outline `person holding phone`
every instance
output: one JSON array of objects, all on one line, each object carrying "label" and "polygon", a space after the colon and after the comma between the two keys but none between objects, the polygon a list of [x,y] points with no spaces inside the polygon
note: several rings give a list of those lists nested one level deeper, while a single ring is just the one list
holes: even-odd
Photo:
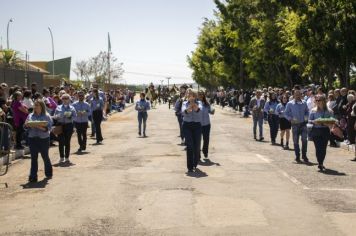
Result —
[{"label": "person holding phone", "polygon": [[200,152],[202,129],[201,123],[202,121],[202,103],[198,99],[198,95],[196,91],[188,88],[187,93],[188,100],[184,102],[182,106],[183,124],[183,131],[187,148],[186,147],[187,163],[187,167],[189,173],[193,172],[195,168],[196,169],[200,159]]}]

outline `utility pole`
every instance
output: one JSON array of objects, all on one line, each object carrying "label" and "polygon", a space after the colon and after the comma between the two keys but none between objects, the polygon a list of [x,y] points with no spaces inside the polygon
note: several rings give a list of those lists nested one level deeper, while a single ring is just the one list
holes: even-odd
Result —
[{"label": "utility pole", "polygon": [[8,20],[7,29],[7,49],[10,49],[9,42],[9,29],[10,23],[11,23],[15,20],[12,18],[10,18],[9,22]]},{"label": "utility pole", "polygon": [[50,33],[52,44],[52,79],[54,79],[55,72],[55,68],[54,64],[55,66],[54,57],[54,43],[52,31],[50,27],[48,27],[48,29]]}]

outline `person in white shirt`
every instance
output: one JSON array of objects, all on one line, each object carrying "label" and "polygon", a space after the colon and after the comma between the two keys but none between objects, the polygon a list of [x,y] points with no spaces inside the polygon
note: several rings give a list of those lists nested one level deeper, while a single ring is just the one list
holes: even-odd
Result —
[{"label": "person in white shirt", "polygon": [[34,103],[31,97],[32,97],[32,94],[30,90],[27,90],[24,92],[23,103],[29,110],[29,112],[32,112],[33,111]]}]

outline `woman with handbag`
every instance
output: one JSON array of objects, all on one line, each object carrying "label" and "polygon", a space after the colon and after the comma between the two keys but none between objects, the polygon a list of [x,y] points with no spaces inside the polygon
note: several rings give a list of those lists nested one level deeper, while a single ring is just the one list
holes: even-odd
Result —
[{"label": "woman with handbag", "polygon": [[309,117],[309,123],[313,124],[313,127],[311,131],[312,138],[315,146],[316,151],[316,155],[318,162],[318,167],[320,171],[325,171],[324,162],[330,134],[330,127],[334,124],[324,123],[317,120],[320,118],[332,118],[332,112],[327,107],[326,97],[323,95],[317,95],[315,99],[316,107],[311,110]]},{"label": "woman with handbag", "polygon": [[[37,182],[38,162],[38,154],[40,153],[42,157],[44,163],[45,169],[45,174],[47,178],[52,178],[53,171],[51,162],[49,156],[50,132],[52,124],[52,120],[50,116],[46,111],[46,106],[42,100],[36,100],[34,103],[34,111],[27,118],[24,126],[28,129],[29,145],[31,157],[31,166],[29,178],[29,182]],[[35,126],[32,124],[38,122]]]},{"label": "woman with handbag", "polygon": [[58,126],[62,127],[60,131],[60,127],[58,133],[60,158],[60,162],[69,162],[70,148],[70,144],[74,128],[73,120],[76,116],[76,112],[75,108],[71,105],[70,104],[70,95],[66,94],[61,95],[62,105],[60,105],[56,108],[55,112],[54,117],[57,121],[57,126]]}]

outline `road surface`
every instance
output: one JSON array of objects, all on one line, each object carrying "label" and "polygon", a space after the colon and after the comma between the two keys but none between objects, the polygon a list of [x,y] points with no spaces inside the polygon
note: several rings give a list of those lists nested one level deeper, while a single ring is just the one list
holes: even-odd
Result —
[{"label": "road surface", "polygon": [[[90,139],[87,155],[72,155],[72,165],[63,167],[55,165],[54,169],[54,178],[48,181],[43,179],[43,165],[40,159],[39,183],[30,185],[26,183],[30,163],[29,159],[19,161],[11,167],[8,175],[0,178],[0,182],[8,182],[9,188],[0,187],[0,235],[299,235],[356,235],[356,163],[350,161],[353,157],[349,152],[339,149],[329,149],[325,165],[330,170],[324,174],[317,172],[317,166],[294,163],[294,153],[271,145],[267,142],[255,142],[252,137],[251,128],[251,120],[241,118],[236,114],[218,109],[212,120],[212,127],[210,155],[199,168],[199,172],[191,176],[186,175],[186,162],[184,148],[179,143],[177,122],[173,111],[168,109],[168,105],[162,105],[149,112],[147,138],[138,138],[136,114],[132,106],[123,113],[113,115],[108,122],[104,122],[104,144],[99,146],[90,145],[96,141]],[[59,161],[57,147],[51,150],[51,159],[54,165]],[[309,143],[309,159],[315,163],[314,146]],[[73,152],[77,151],[76,137],[73,136]],[[264,137],[268,140],[267,130]]]}]

